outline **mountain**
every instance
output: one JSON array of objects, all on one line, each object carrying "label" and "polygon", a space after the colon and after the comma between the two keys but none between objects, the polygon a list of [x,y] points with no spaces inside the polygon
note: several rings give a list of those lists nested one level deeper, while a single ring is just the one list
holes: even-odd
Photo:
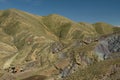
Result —
[{"label": "mountain", "polygon": [[[4,10],[0,11],[0,66],[0,80],[33,80],[43,80],[48,79],[46,80],[63,79],[61,78],[70,80],[70,78],[74,78],[75,77],[79,79],[81,76],[79,77],[75,74],[79,74],[79,71],[83,70],[84,71],[90,71],[91,66],[92,66],[96,67],[100,65],[101,66],[107,63],[111,60],[113,59],[113,63],[116,58],[119,59],[120,46],[120,28],[106,23],[100,22],[92,24],[87,23],[83,22],[75,22],[69,19],[62,16],[56,14],[52,14],[47,16],[39,16],[15,9],[7,9],[9,10]],[[87,75],[89,73],[83,72]],[[98,73],[101,71],[97,71]],[[106,66],[105,69],[106,71]],[[93,75],[95,74],[90,74]]]}]

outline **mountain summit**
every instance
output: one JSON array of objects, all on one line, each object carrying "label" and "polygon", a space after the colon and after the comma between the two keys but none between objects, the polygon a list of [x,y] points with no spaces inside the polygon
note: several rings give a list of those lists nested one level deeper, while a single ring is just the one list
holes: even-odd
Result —
[{"label": "mountain summit", "polygon": [[[101,66],[108,63],[111,59],[111,64],[108,64],[113,66],[112,61],[116,64],[120,60],[118,54],[119,56],[120,48],[120,28],[118,27],[113,26],[109,24],[100,22],[92,24],[90,24],[83,22],[78,23],[62,16],[56,14],[52,14],[47,16],[41,16],[35,15],[22,11],[15,9],[10,9],[6,10],[1,10],[0,13],[0,66],[0,80],[33,80],[47,80],[45,79],[52,80],[57,79],[73,80],[72,77],[76,80],[82,80],[86,79],[85,75],[83,79],[82,79],[81,75],[76,79],[74,78],[77,78],[77,74],[80,74],[79,71],[83,71],[83,73],[88,74],[84,71],[88,70],[91,75],[94,75],[89,69],[92,65],[94,69],[94,67],[99,65]],[[95,75],[98,77],[102,74]],[[99,80],[97,79],[93,79],[91,76],[92,80]],[[98,69],[98,73],[100,72]],[[117,57],[117,62],[116,60]],[[100,62],[103,61],[102,63]]]}]

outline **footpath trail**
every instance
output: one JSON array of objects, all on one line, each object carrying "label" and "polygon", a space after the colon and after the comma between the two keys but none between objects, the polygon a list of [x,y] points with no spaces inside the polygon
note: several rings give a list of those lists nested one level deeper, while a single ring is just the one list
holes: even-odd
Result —
[{"label": "footpath trail", "polygon": [[10,65],[14,60],[18,54],[17,52],[16,54],[5,62],[3,66],[3,69],[5,69],[9,67],[10,67]]}]

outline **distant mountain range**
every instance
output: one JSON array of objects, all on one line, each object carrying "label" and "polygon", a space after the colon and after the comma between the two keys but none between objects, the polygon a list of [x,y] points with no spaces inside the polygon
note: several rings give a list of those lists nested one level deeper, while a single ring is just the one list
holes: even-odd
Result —
[{"label": "distant mountain range", "polygon": [[[47,16],[41,16],[35,15],[22,11],[15,9],[10,9],[6,10],[1,10],[0,13],[0,68],[0,80],[63,80],[116,80],[120,79],[118,76],[119,75],[120,67],[120,27],[115,26],[103,22],[99,22],[92,24],[87,23],[83,22],[76,22],[62,16],[56,14],[52,14]],[[116,73],[112,74],[111,69],[112,71],[114,66],[115,67]],[[108,74],[110,75],[106,77],[107,73]],[[116,69],[116,65],[118,65],[117,67]]]}]

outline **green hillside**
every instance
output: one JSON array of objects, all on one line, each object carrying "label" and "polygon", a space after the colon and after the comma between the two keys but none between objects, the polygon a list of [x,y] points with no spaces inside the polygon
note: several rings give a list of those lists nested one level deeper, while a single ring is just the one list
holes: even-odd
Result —
[{"label": "green hillside", "polygon": [[[93,76],[94,76],[94,70],[91,74],[90,68],[92,67],[92,71],[95,67],[99,67],[111,61],[100,62],[102,60],[98,58],[100,57],[104,59],[107,54],[110,54],[114,52],[120,52],[119,42],[120,40],[119,36],[120,29],[119,27],[115,27],[109,24],[101,22],[91,24],[83,22],[75,22],[69,19],[64,17],[57,14],[53,14],[46,16],[39,16],[15,9],[7,9],[9,10],[4,10],[0,11],[0,66],[0,80],[8,80],[12,78],[12,80],[27,80],[31,78],[35,80],[36,77],[36,80],[41,77],[42,80],[42,78],[50,80],[58,80],[63,78],[69,80],[74,78],[74,80],[85,80],[82,76],[83,74],[80,73],[81,69],[84,74],[84,75],[88,75],[89,74]],[[112,61],[115,62],[117,60],[115,58],[115,61],[113,59]],[[97,69],[97,73],[101,72]],[[66,76],[71,75],[71,78]],[[79,77],[79,73],[80,75],[79,79],[75,79]],[[105,69],[106,71],[106,66]],[[82,70],[85,69],[87,70]],[[85,79],[88,80],[87,78]]]}]

